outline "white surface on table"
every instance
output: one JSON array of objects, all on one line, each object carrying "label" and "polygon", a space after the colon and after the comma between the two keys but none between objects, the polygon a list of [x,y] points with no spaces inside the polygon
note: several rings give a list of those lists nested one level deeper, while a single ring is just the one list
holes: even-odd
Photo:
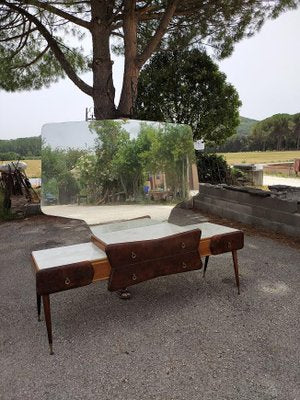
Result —
[{"label": "white surface on table", "polygon": [[157,239],[168,236],[193,230],[194,229],[201,229],[202,232],[201,239],[212,237],[212,236],[222,234],[233,232],[238,230],[232,228],[210,223],[204,223],[182,226],[176,225],[166,222],[154,225],[150,225],[119,231],[103,233],[97,236],[97,231],[91,227],[91,230],[94,236],[106,244],[110,244]]},{"label": "white surface on table", "polygon": [[[135,226],[134,228],[116,231],[112,230],[105,233],[98,229],[102,227],[91,227],[92,233],[105,244],[119,243],[157,239],[164,237],[197,229],[201,229],[202,232],[201,239],[209,238],[215,235],[223,234],[233,232],[238,230],[232,228],[210,223],[203,223],[184,226],[180,226],[165,222],[163,223],[146,218],[142,220],[127,221],[123,226]],[[91,242],[42,250],[32,252],[32,255],[39,270],[61,266],[84,261],[98,261],[107,259],[106,253]],[[144,226],[136,227],[137,222],[139,224],[144,223]],[[105,227],[109,230],[109,225]],[[152,222],[156,224],[149,225]]]},{"label": "white surface on table", "polygon": [[97,225],[90,226],[90,230],[92,231],[94,235],[98,236],[110,232],[120,231],[135,228],[152,225],[160,224],[161,222],[162,221],[155,220],[145,217],[146,218],[141,218],[132,220],[124,221],[120,222]]},{"label": "white surface on table", "polygon": [[36,251],[31,252],[37,266],[40,270],[55,267],[61,266],[84,261],[92,261],[105,260],[107,257],[105,252],[100,249],[95,245],[92,242],[80,244],[60,247]]}]

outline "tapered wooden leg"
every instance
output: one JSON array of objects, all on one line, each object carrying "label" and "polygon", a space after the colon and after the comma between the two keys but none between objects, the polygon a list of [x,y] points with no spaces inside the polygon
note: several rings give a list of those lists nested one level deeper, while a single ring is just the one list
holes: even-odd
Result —
[{"label": "tapered wooden leg", "polygon": [[203,277],[205,277],[205,275],[209,259],[209,256],[206,256],[205,259],[204,267],[203,272]]},{"label": "tapered wooden leg", "polygon": [[37,294],[37,307],[38,317],[38,321],[41,321],[40,315],[41,313],[41,295]]},{"label": "tapered wooden leg", "polygon": [[240,294],[240,290],[239,273],[238,264],[237,255],[237,251],[235,250],[233,250],[232,253],[234,268],[236,283],[238,290],[238,294]]},{"label": "tapered wooden leg", "polygon": [[49,346],[50,348],[50,353],[51,355],[55,353],[53,353],[52,336],[51,315],[50,304],[50,299],[49,295],[43,295],[42,298],[43,298],[43,302],[44,312],[47,330]]}]

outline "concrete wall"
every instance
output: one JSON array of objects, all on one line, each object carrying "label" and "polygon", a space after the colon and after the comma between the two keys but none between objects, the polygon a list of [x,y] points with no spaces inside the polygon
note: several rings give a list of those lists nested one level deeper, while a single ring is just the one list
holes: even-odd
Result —
[{"label": "concrete wall", "polygon": [[251,189],[231,187],[224,185],[199,184],[199,194],[193,198],[193,208],[215,214],[230,219],[251,225],[286,234],[295,237],[300,237],[300,203],[296,200],[284,200],[277,197],[269,192],[256,189]]},{"label": "concrete wall", "polygon": [[296,174],[294,168],[294,162],[288,162],[284,163],[277,163],[269,164],[264,166],[263,170],[265,174],[271,173],[280,173],[285,174],[291,176],[295,176]]}]

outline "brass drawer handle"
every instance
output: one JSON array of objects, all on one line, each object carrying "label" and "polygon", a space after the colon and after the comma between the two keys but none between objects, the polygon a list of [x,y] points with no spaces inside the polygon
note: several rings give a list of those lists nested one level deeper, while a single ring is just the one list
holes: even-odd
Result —
[{"label": "brass drawer handle", "polygon": [[131,253],[132,260],[133,259],[137,258],[136,257],[136,253],[132,252]]},{"label": "brass drawer handle", "polygon": [[232,246],[231,242],[228,242],[227,246],[229,250],[233,247]]},{"label": "brass drawer handle", "polygon": [[184,249],[186,246],[184,242],[182,242],[181,245],[182,248]]},{"label": "brass drawer handle", "polygon": [[134,273],[132,276],[132,280],[134,280],[134,282],[137,278],[137,277]]},{"label": "brass drawer handle", "polygon": [[183,261],[182,266],[184,269],[187,268],[187,264],[184,262]]},{"label": "brass drawer handle", "polygon": [[67,277],[65,280],[65,284],[68,285],[71,283],[70,279]]}]

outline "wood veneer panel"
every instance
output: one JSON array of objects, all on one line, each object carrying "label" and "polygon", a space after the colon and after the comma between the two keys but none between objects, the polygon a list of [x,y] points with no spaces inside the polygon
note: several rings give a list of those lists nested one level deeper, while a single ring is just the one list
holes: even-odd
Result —
[{"label": "wood veneer panel", "polygon": [[103,260],[96,262],[92,262],[92,265],[94,269],[94,273],[93,282],[102,281],[102,280],[106,280],[108,279],[110,275],[111,267],[108,260],[106,259],[107,260]]}]

